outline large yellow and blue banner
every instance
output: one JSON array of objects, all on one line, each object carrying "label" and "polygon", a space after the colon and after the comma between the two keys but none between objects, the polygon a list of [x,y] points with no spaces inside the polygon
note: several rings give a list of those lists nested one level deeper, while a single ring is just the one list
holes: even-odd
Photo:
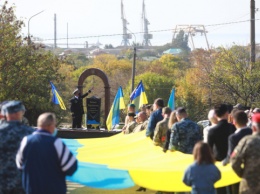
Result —
[{"label": "large yellow and blue banner", "polygon": [[123,91],[121,85],[118,89],[117,93],[115,97],[112,105],[108,116],[106,121],[107,129],[110,130],[111,130],[113,126],[114,126],[120,122],[120,111],[121,109],[125,109],[125,104],[123,98]]},{"label": "large yellow and blue banner", "polygon": [[[62,139],[65,143],[74,153],[79,161],[79,165],[78,169],[74,175],[66,178],[70,181],[79,183],[89,187],[104,189],[122,189],[132,187],[135,185],[141,186],[155,191],[182,192],[190,191],[192,189],[186,186],[182,181],[185,169],[191,164],[193,163],[193,155],[189,154],[184,154],[177,151],[164,153],[161,147],[154,145],[150,138],[145,137],[145,131],[140,131],[142,132],[125,135],[122,133],[109,137],[104,138],[82,139]],[[236,183],[240,181],[240,178],[235,174],[230,165],[223,166],[221,162],[216,162],[216,166],[221,170],[221,179],[215,185],[215,187],[221,187]]]},{"label": "large yellow and blue banner", "polygon": [[64,103],[57,90],[53,83],[50,81],[52,92],[53,96],[52,97],[52,102],[55,104],[59,104],[61,108],[61,109],[66,110],[65,104]]},{"label": "large yellow and blue banner", "polygon": [[141,80],[136,88],[135,88],[130,97],[131,102],[136,105],[134,106],[138,109],[144,104],[148,104],[148,102],[144,87],[142,82]]}]

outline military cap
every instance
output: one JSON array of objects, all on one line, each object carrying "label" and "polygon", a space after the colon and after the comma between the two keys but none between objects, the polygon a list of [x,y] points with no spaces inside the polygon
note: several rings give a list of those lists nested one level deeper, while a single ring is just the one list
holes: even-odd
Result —
[{"label": "military cap", "polygon": [[73,94],[77,94],[75,93],[79,92],[79,89],[75,89],[73,92]]},{"label": "military cap", "polygon": [[8,101],[7,103],[2,106],[1,110],[1,114],[3,115],[15,113],[21,111],[25,111],[25,108],[21,101]]},{"label": "military cap", "polygon": [[4,101],[0,103],[0,110],[1,112],[2,107],[10,101]]},{"label": "military cap", "polygon": [[260,113],[260,108],[255,108],[253,111],[253,113]]},{"label": "military cap", "polygon": [[128,107],[131,107],[135,108],[135,104],[128,104]]},{"label": "military cap", "polygon": [[253,114],[252,118],[252,122],[255,123],[260,123],[260,113],[256,113],[254,114]]},{"label": "military cap", "polygon": [[233,108],[241,110],[243,109],[243,105],[242,105],[238,103],[238,105],[237,103],[234,107],[233,105]]}]

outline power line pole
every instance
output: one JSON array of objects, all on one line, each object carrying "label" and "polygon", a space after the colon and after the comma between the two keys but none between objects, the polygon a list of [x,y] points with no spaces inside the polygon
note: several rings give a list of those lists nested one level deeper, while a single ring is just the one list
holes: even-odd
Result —
[{"label": "power line pole", "polygon": [[134,84],[135,78],[136,64],[136,44],[134,47],[133,60],[132,75],[132,83],[131,94],[134,90]]},{"label": "power line pole", "polygon": [[251,32],[250,35],[251,51],[251,67],[253,62],[254,64],[255,62],[255,0],[251,0],[250,7],[251,10],[250,11],[251,15],[250,22],[251,20],[250,25],[251,23],[250,28]]}]

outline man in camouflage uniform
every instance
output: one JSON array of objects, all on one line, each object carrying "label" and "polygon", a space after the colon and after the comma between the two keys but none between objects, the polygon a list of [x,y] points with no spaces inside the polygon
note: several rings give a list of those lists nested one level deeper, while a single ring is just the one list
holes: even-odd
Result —
[{"label": "man in camouflage uniform", "polygon": [[259,169],[260,163],[260,151],[259,153],[260,147],[260,113],[257,113],[252,116],[252,125],[253,135],[249,135],[243,138],[236,147],[231,155],[231,162],[233,170],[235,171],[238,176],[242,178],[241,183],[240,181],[239,193],[244,194],[256,194],[260,193],[260,167]]},{"label": "man in camouflage uniform", "polygon": [[1,114],[5,116],[6,119],[7,120],[0,125],[0,194],[19,194],[24,193],[21,182],[22,176],[21,172],[17,169],[15,161],[16,154],[19,147],[20,143],[24,136],[31,134],[35,130],[32,128],[22,124],[21,122],[25,109],[23,105],[20,101],[10,101],[4,105],[1,110]]},{"label": "man in camouflage uniform", "polygon": [[162,110],[162,112],[164,119],[161,121],[157,123],[154,134],[153,141],[155,145],[163,147],[166,140],[166,134],[168,130],[168,126],[169,118],[171,113],[171,109],[168,107],[164,107]]},{"label": "man in camouflage uniform", "polygon": [[127,125],[125,129],[122,131],[126,134],[128,134],[132,133],[137,123],[136,122],[134,118],[135,117],[135,113],[128,113],[128,120],[129,120]]},{"label": "man in camouflage uniform", "polygon": [[146,129],[148,124],[147,116],[146,112],[142,111],[138,113],[136,117],[136,119],[137,123],[138,123],[136,127],[134,128],[133,133],[136,133],[142,131]]},{"label": "man in camouflage uniform", "polygon": [[176,110],[176,115],[178,122],[174,124],[171,130],[171,132],[169,150],[173,151],[176,150],[184,153],[191,154],[193,150],[194,145],[199,141],[203,139],[200,133],[200,127],[194,122],[187,118],[188,116],[185,109],[181,107]]}]

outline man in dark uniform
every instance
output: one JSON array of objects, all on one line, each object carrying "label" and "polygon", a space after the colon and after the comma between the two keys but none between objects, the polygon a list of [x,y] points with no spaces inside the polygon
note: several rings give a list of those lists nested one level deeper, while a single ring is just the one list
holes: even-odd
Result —
[{"label": "man in dark uniform", "polygon": [[1,113],[5,118],[4,122],[0,124],[0,179],[0,194],[21,194],[25,193],[22,187],[22,173],[17,169],[15,161],[17,151],[20,145],[20,143],[24,136],[26,136],[34,132],[34,129],[28,126],[22,124],[21,122],[25,109],[24,105],[19,101],[10,101],[6,103],[1,107]]},{"label": "man in dark uniform", "polygon": [[84,113],[83,104],[83,98],[87,96],[90,92],[91,94],[91,90],[87,90],[89,91],[83,95],[82,96],[78,88],[73,92],[74,96],[74,97],[70,99],[70,110],[72,113],[72,128],[81,128],[82,124],[82,117]]}]

